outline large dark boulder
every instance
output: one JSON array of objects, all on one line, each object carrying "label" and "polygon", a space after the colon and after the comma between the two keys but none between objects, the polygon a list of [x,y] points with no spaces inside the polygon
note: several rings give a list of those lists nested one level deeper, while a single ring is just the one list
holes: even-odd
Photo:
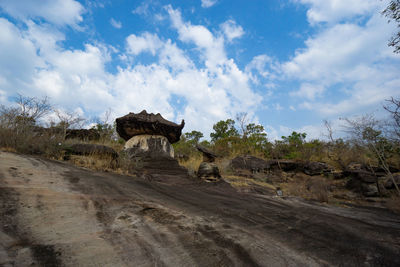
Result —
[{"label": "large dark boulder", "polygon": [[312,176],[317,175],[322,175],[330,173],[332,173],[334,169],[327,164],[322,162],[309,162],[304,165],[304,167],[303,172],[308,175]]},{"label": "large dark boulder", "polygon": [[231,168],[235,170],[247,170],[253,172],[251,173],[258,172],[265,172],[270,169],[270,164],[266,161],[262,159],[253,156],[247,155],[245,156],[239,156],[231,160],[230,165]]},{"label": "large dark boulder", "polygon": [[281,170],[286,172],[303,171],[305,163],[302,161],[291,160],[285,159],[276,159],[272,160],[269,160],[268,163],[270,166],[271,170]]},{"label": "large dark boulder", "polygon": [[127,141],[134,136],[141,135],[158,135],[165,136],[171,144],[179,141],[182,130],[184,126],[184,121],[183,119],[180,125],[179,125],[163,118],[159,113],[155,114],[151,113],[149,114],[144,110],[141,112],[136,114],[134,113],[130,113],[122,117],[116,119],[117,131],[120,136]]}]

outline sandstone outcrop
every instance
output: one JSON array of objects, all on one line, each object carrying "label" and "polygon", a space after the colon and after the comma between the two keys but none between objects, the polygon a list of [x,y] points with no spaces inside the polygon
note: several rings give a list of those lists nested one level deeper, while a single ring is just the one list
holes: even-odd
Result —
[{"label": "sandstone outcrop", "polygon": [[130,151],[131,156],[136,155],[138,156],[142,154],[149,153],[155,156],[163,154],[170,156],[172,158],[174,158],[174,150],[172,146],[166,137],[158,135],[137,135],[128,140],[125,144],[124,149]]},{"label": "sandstone outcrop", "polygon": [[145,109],[141,112],[136,114],[134,113],[130,113],[122,117],[116,119],[117,129],[118,134],[126,141],[135,136],[142,135],[158,135],[165,136],[171,144],[179,141],[182,130],[185,124],[183,119],[180,125],[167,120],[162,117],[159,113],[155,114],[151,113],[149,114]]},{"label": "sandstone outcrop", "polygon": [[137,114],[131,113],[125,116],[116,119],[117,131],[120,136],[127,141],[124,147],[124,152],[132,164],[129,171],[136,174],[154,174],[177,175],[188,176],[187,170],[179,165],[178,161],[174,157],[174,150],[171,144],[179,141],[182,129],[184,126],[184,121],[179,125],[166,120],[159,114],[154,115],[153,113],[148,114],[144,109],[142,112]]}]

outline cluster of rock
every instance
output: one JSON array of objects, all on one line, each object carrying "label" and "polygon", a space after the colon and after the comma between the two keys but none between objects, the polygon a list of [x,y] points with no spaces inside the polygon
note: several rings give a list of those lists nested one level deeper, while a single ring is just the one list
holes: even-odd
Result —
[{"label": "cluster of rock", "polygon": [[353,191],[361,194],[367,197],[374,197],[381,196],[387,194],[387,190],[395,189],[395,186],[393,180],[400,186],[400,175],[399,170],[392,168],[390,171],[394,173],[393,175],[393,179],[382,169],[378,167],[374,167],[366,166],[362,164],[352,163],[346,169],[343,173],[343,176],[350,178],[346,184],[346,188]]},{"label": "cluster of rock", "polygon": [[244,170],[251,174],[260,173],[269,173],[273,171],[279,170],[287,172],[292,171],[301,171],[308,175],[312,176],[317,175],[325,175],[333,173],[333,168],[328,165],[328,164],[320,162],[308,162],[289,160],[268,160],[268,161],[252,156],[246,155],[248,156],[239,156],[231,160],[230,167],[234,170],[236,170],[240,175],[240,171]]},{"label": "cluster of rock", "polygon": [[[343,171],[335,171],[332,167],[325,163],[321,162],[309,162],[289,160],[265,160],[252,156],[239,156],[230,161],[230,166],[236,175],[251,177],[255,177],[258,175],[264,175],[266,176],[275,173],[276,171],[285,172],[301,172],[307,175],[312,176],[320,175],[337,179],[347,179],[346,188],[351,191],[362,195],[366,197],[374,197],[386,195],[387,190],[395,189],[395,185],[392,178],[388,176],[386,172],[382,169],[377,167],[368,167],[362,164],[351,164]],[[393,168],[389,171],[394,172],[393,177],[397,185],[400,185],[400,175],[399,170]],[[282,179],[282,173],[278,176]]]},{"label": "cluster of rock", "polygon": [[187,170],[179,165],[177,161],[174,157],[174,150],[171,144],[179,141],[184,124],[183,119],[180,125],[174,123],[166,120],[159,114],[148,113],[144,110],[138,114],[132,113],[116,119],[116,128],[119,135],[126,140],[124,151],[134,165],[134,172],[142,171],[148,173],[161,173],[174,175],[187,174]]}]

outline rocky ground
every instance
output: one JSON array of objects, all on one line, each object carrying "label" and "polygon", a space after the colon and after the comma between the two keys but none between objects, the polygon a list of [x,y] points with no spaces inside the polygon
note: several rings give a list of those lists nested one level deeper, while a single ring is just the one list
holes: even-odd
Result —
[{"label": "rocky ground", "polygon": [[0,152],[0,266],[309,266],[332,265],[355,266],[400,266],[400,216],[383,209],[355,207],[349,208],[323,205],[292,198],[280,198],[269,194],[239,193],[225,182],[213,183],[202,183],[182,175],[155,173],[137,177],[90,171],[63,163],[9,153]]}]

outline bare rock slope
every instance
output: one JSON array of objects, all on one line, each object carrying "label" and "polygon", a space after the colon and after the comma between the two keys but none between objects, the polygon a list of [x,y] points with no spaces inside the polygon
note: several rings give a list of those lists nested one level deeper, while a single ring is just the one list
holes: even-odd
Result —
[{"label": "bare rock slope", "polygon": [[139,178],[108,173],[95,172],[57,162],[13,154],[0,152],[0,266],[309,266],[332,265],[359,266],[400,266],[400,216],[379,209],[331,207],[309,203],[294,199],[283,199],[270,196],[238,193],[225,183],[207,184],[191,180],[187,177],[161,174]]}]

